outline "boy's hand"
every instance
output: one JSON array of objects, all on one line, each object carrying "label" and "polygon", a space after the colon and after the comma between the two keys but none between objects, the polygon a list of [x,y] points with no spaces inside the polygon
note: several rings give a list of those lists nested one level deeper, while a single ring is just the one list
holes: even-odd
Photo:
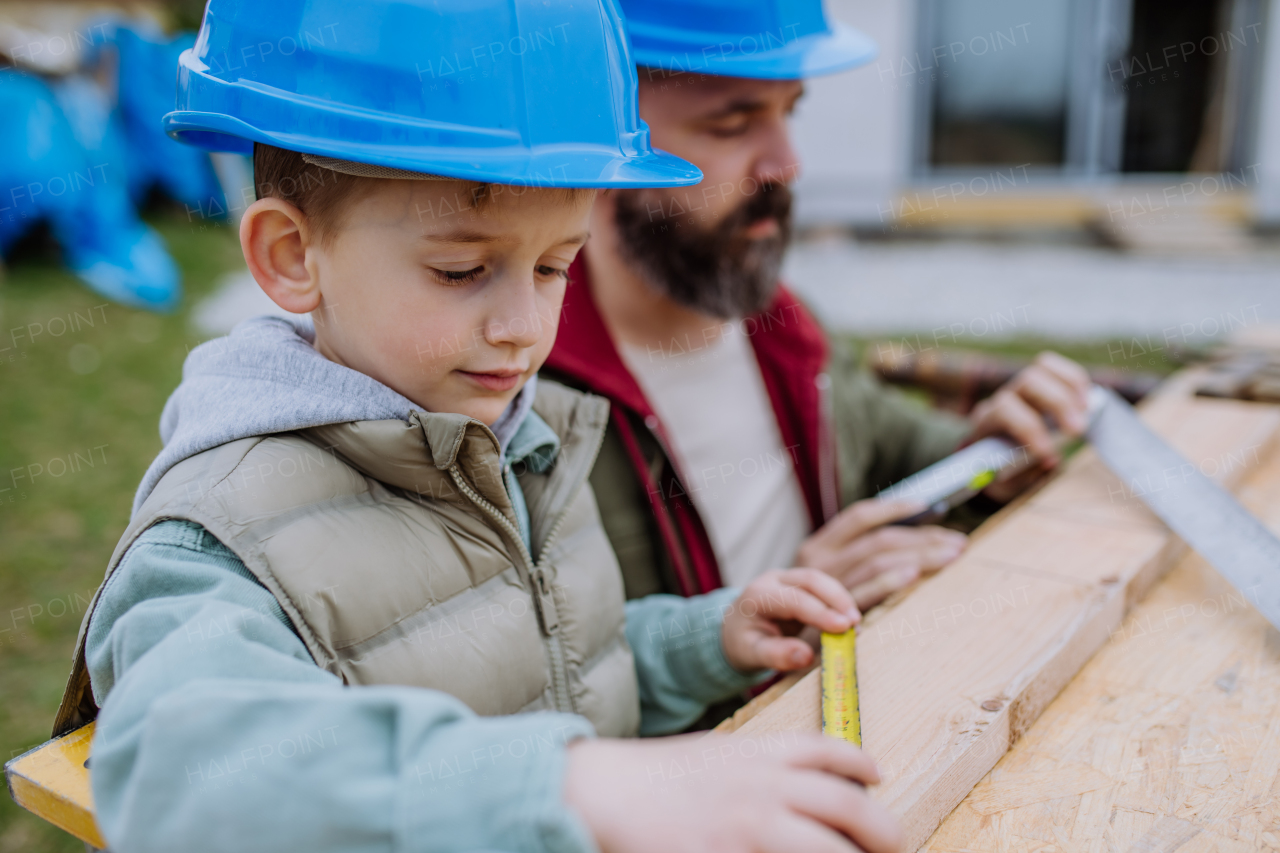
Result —
[{"label": "boy's hand", "polygon": [[839,633],[846,631],[860,620],[860,614],[852,596],[838,580],[817,569],[769,570],[747,586],[724,618],[722,629],[723,650],[730,665],[742,673],[761,669],[792,670],[807,666],[813,659],[814,651],[807,643],[795,636],[806,624],[826,632]]},{"label": "boy's hand", "polygon": [[784,743],[728,736],[682,737],[642,742],[580,740],[569,746],[564,788],[565,801],[580,815],[604,853],[767,853],[803,850],[807,853],[896,853],[903,838],[895,820],[861,786],[880,781],[874,763],[862,751],[843,741],[814,734],[787,733]]}]

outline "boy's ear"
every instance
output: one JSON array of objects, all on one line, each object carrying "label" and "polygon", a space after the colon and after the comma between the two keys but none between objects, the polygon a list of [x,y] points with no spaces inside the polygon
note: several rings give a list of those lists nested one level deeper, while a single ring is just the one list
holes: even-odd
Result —
[{"label": "boy's ear", "polygon": [[313,265],[307,264],[307,251],[312,238],[305,215],[295,206],[279,198],[264,198],[256,201],[246,209],[240,224],[240,240],[243,254],[251,274],[265,293],[281,308],[292,313],[308,313],[319,307],[321,295]]}]

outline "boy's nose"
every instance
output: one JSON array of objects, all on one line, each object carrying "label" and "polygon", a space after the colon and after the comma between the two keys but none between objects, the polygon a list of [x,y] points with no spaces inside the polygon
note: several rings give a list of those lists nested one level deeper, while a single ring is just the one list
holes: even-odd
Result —
[{"label": "boy's nose", "polygon": [[506,288],[490,314],[485,331],[485,338],[488,343],[496,346],[505,345],[527,348],[537,344],[545,330],[546,318],[539,314],[537,295],[533,280]]}]

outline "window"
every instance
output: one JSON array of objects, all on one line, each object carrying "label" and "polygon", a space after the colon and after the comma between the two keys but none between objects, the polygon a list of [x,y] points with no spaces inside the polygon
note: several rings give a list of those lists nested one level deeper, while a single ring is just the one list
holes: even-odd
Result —
[{"label": "window", "polygon": [[922,81],[916,106],[915,160],[917,172],[948,171],[971,172],[991,166],[1027,166],[1042,176],[1084,176],[1132,172],[1225,171],[1249,163],[1262,52],[1263,0],[919,0],[918,42]]}]

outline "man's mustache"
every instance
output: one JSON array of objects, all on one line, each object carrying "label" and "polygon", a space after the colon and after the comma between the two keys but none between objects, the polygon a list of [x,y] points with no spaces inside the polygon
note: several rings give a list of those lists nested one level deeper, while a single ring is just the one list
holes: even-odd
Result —
[{"label": "man's mustache", "polygon": [[758,191],[729,215],[725,219],[717,230],[726,235],[745,230],[751,226],[765,219],[772,218],[780,223],[789,222],[793,199],[792,190],[785,184],[768,184],[762,183]]}]

